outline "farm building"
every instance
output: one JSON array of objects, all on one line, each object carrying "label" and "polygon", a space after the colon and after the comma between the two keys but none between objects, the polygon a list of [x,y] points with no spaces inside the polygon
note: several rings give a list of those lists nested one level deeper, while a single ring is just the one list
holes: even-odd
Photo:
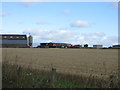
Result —
[{"label": "farm building", "polygon": [[120,45],[113,45],[112,48],[120,48]]},{"label": "farm building", "polygon": [[1,40],[0,45],[2,45],[2,47],[9,47],[13,48],[22,47],[26,48],[24,47],[30,47],[30,46],[32,42],[32,39],[31,42],[28,42],[31,40],[27,39],[30,37],[26,38],[28,37],[26,35],[12,34],[1,34],[0,37],[0,42]]},{"label": "farm building", "polygon": [[68,48],[82,48],[82,45],[73,45]]},{"label": "farm building", "polygon": [[40,46],[37,47],[44,48],[65,48],[71,46],[71,44],[61,43],[55,43],[49,42],[51,43],[40,43]]},{"label": "farm building", "polygon": [[103,45],[93,45],[93,48],[103,48]]}]

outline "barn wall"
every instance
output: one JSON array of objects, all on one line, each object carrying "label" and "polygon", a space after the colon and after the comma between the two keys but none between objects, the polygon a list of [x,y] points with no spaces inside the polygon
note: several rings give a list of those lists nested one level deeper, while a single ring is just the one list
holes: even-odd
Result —
[{"label": "barn wall", "polygon": [[2,44],[27,44],[27,40],[2,40]]},{"label": "barn wall", "polygon": [[5,48],[19,48],[19,47],[23,48],[28,47],[27,44],[2,44],[2,47]]},{"label": "barn wall", "polygon": [[0,46],[1,44],[3,48],[6,47],[10,48],[8,47],[12,48],[10,47],[15,48],[19,47],[17,48],[22,47],[28,47],[27,42],[27,36],[25,35],[14,35],[10,34],[12,35],[8,34],[2,34],[4,35],[0,35]]}]

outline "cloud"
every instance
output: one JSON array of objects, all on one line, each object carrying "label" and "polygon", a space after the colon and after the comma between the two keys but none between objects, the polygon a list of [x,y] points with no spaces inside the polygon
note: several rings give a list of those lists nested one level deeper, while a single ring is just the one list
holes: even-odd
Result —
[{"label": "cloud", "polygon": [[30,29],[26,30],[23,32],[30,33],[33,35],[34,39],[34,43],[38,44],[39,46],[39,43],[48,42],[56,42],[76,44],[82,44],[82,45],[87,43],[90,47],[91,46],[95,44],[101,44],[105,46],[110,46],[118,42],[118,37],[116,36],[111,36],[107,37],[105,33],[101,32],[86,33],[80,34],[73,31],[67,30],[57,30],[55,31],[51,30],[35,29]]},{"label": "cloud", "polygon": [[64,9],[64,14],[70,14],[72,12],[70,10],[66,9],[65,11]]},{"label": "cloud", "polygon": [[29,7],[34,5],[38,3],[47,3],[49,1],[47,0],[19,0],[21,3],[22,1],[22,3],[25,7]]},{"label": "cloud", "polygon": [[114,1],[116,2],[112,2],[109,6],[111,8],[113,8],[118,9],[120,6],[120,2],[118,1]]},{"label": "cloud", "polygon": [[89,25],[90,24],[86,21],[78,20],[70,24],[71,27],[88,27]]},{"label": "cloud", "polygon": [[113,45],[113,44],[118,42],[118,37],[116,36],[106,36],[106,34],[102,32],[93,32],[95,33],[91,33],[83,34],[83,36],[84,36],[86,41],[90,44],[101,44],[105,46],[109,46]]},{"label": "cloud", "polygon": [[114,2],[112,5],[113,8],[117,8],[120,7],[120,3],[118,2]]},{"label": "cloud", "polygon": [[26,7],[27,7],[31,6],[35,4],[35,2],[25,2],[22,4]]},{"label": "cloud", "polygon": [[0,34],[21,34],[21,33],[9,32],[5,33],[7,32],[0,32]]},{"label": "cloud", "polygon": [[0,11],[0,16],[7,16],[8,14],[9,13],[1,12]]},{"label": "cloud", "polygon": [[42,24],[40,25],[49,24],[47,22],[43,21],[39,21],[35,23],[38,24]]},{"label": "cloud", "polygon": [[39,2],[39,0],[20,0],[23,4],[24,6],[28,7],[33,5]]},{"label": "cloud", "polygon": [[[66,42],[67,41],[71,41],[73,37],[72,34],[73,36],[73,32],[66,30],[58,30],[54,31],[52,30],[48,30],[34,29],[30,29],[23,32],[34,34],[32,35],[35,35],[36,37],[40,37],[38,38],[43,40],[41,41],[46,40],[44,41],[49,40],[61,42],[60,41]],[[75,36],[75,35],[74,34],[74,36]],[[64,39],[61,39],[62,38]]]},{"label": "cloud", "polygon": [[39,0],[21,0],[19,1],[26,2],[39,2]]},{"label": "cloud", "polygon": [[23,24],[23,22],[18,22],[18,24]]}]

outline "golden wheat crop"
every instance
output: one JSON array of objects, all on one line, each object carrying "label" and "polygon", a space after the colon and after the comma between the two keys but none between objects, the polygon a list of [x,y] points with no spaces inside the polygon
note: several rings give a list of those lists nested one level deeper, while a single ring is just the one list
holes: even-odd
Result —
[{"label": "golden wheat crop", "polygon": [[3,62],[7,60],[7,62],[12,63],[10,64],[15,63],[25,67],[29,67],[39,69],[43,69],[48,70],[51,66],[56,68],[57,70],[57,72],[69,73],[78,74],[85,74],[90,73],[88,74],[104,75],[117,74],[118,72],[118,50],[116,49],[67,49],[49,48],[29,48],[3,48],[2,51],[2,58]]}]

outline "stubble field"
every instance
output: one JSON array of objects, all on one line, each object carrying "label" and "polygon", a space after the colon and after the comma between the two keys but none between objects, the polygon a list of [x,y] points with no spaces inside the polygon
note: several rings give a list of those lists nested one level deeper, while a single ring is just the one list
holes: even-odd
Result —
[{"label": "stubble field", "polygon": [[49,49],[41,48],[3,48],[2,51],[2,60],[3,62],[6,61],[12,64],[16,64],[20,65],[24,67],[29,67],[34,69],[49,70],[53,67],[56,68],[57,72],[68,73],[80,75],[78,74],[88,74],[92,73],[94,75],[103,75],[107,76],[111,74],[116,74],[117,76],[118,70],[118,50],[116,49],[69,49],[47,48]]}]

